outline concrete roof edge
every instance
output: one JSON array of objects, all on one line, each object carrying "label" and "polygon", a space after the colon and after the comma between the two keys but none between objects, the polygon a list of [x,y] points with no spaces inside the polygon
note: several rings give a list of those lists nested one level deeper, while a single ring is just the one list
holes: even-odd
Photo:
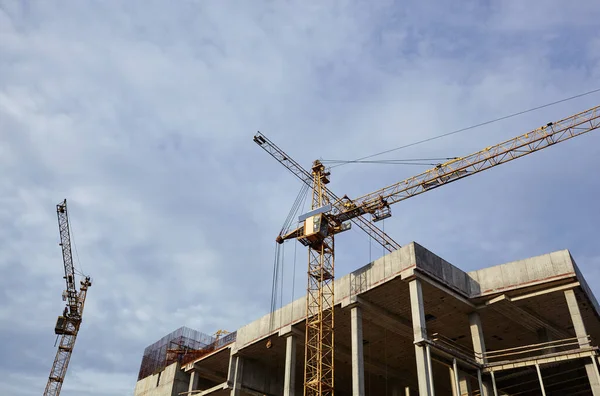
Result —
[{"label": "concrete roof edge", "polygon": [[468,276],[472,278],[480,286],[480,290],[476,293],[472,293],[471,298],[475,298],[497,293],[501,293],[519,289],[560,279],[577,276],[575,263],[567,249],[563,249],[527,258],[496,265],[468,272]]},{"label": "concrete roof edge", "polygon": [[600,306],[595,296],[592,291],[575,261],[572,256],[570,251],[566,250],[569,255],[571,261],[577,278],[580,284],[580,286],[584,293],[587,297],[591,303],[594,308],[596,314],[600,319]]}]

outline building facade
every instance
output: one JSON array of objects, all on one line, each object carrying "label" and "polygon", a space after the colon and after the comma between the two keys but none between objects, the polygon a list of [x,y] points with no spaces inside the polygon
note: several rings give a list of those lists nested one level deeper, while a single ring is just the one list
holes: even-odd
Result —
[{"label": "building facade", "polygon": [[[464,395],[514,396],[547,395],[600,395],[600,384],[598,343],[600,339],[600,307],[569,251],[565,250],[466,273],[416,243],[411,243],[335,281],[335,395],[403,396]],[[135,390],[135,396],[220,395],[302,395],[304,351],[305,298],[302,298],[241,328],[225,342],[196,356],[188,355],[139,380]]]}]

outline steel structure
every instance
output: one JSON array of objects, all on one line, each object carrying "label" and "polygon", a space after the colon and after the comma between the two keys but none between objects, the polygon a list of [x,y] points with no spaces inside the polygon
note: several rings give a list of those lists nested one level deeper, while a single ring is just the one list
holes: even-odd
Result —
[{"label": "steel structure", "polygon": [[[314,395],[322,395],[333,394],[334,384],[334,312],[333,308],[334,298],[334,239],[332,235],[320,244],[316,244],[309,248],[309,273],[306,304],[307,310],[307,330],[305,334],[305,365],[304,380],[307,394]],[[313,188],[312,209],[316,209],[341,200],[327,188],[329,173],[325,171],[325,167],[318,161],[313,164],[312,173],[306,170],[265,136],[259,132],[254,136],[254,141],[295,175],[304,183]],[[361,217],[357,217],[351,221],[390,252],[402,247],[374,224]],[[340,223],[338,227],[340,231],[349,228]],[[316,231],[321,225],[326,226],[325,221],[314,226]],[[280,235],[277,240],[281,243],[284,237]]]},{"label": "steel structure", "polygon": [[71,246],[67,208],[67,204],[66,199],[57,205],[57,212],[61,246],[64,266],[66,286],[66,290],[63,294],[63,299],[68,301],[62,316],[59,316],[55,327],[55,333],[61,336],[58,348],[44,393],[44,396],[50,396],[59,395],[61,390],[81,323],[88,288],[92,285],[89,277],[85,277],[80,283],[80,290],[78,293],[75,282],[75,274]]},{"label": "steel structure", "polygon": [[[260,132],[254,136],[254,141],[306,183],[310,180],[313,190],[312,211],[301,217],[301,225],[287,234],[278,236],[276,241],[281,243],[289,239],[297,239],[304,245],[309,247],[309,269],[308,273],[304,392],[305,396],[334,394],[334,319],[333,315],[334,295],[334,235],[348,229],[347,222],[352,221],[370,230],[379,229],[360,217],[365,214],[370,214],[375,222],[391,216],[390,205],[452,182],[524,156],[600,128],[600,105],[590,109],[544,126],[496,145],[488,147],[473,154],[448,161],[418,175],[396,183],[353,200],[345,196],[340,200],[323,186],[329,182],[329,173],[319,161],[313,162],[312,175],[307,172],[274,145]],[[374,238],[391,252],[400,246],[380,230],[381,234],[375,233]]]}]

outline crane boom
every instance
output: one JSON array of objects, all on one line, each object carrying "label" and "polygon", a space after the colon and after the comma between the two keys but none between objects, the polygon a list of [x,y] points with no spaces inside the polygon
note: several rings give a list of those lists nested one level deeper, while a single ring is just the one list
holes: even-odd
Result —
[{"label": "crane boom", "polygon": [[[263,134],[259,131],[253,139],[258,145],[284,166],[293,174],[310,187],[313,187],[313,175],[306,170],[292,158],[290,157]],[[381,245],[389,252],[399,249],[401,246],[382,230],[374,224],[367,220],[361,217],[357,217],[351,220],[357,226],[365,232]],[[330,203],[342,202],[335,194],[324,185],[321,186]]]},{"label": "crane boom", "polygon": [[591,131],[600,127],[600,105],[556,122],[550,123],[532,131],[464,157],[454,159],[439,165],[420,174],[365,195],[353,200],[347,200],[334,205],[333,212],[338,221],[345,221],[368,213],[372,214],[375,220],[382,217],[390,217],[389,206],[393,204],[449,183],[480,172],[535,152]]},{"label": "crane boom", "polygon": [[75,281],[75,276],[72,253],[71,246],[69,225],[66,201],[66,199],[57,205],[57,213],[60,238],[60,244],[62,252],[64,267],[66,286],[66,297],[68,302],[69,312],[70,316],[76,316],[79,314],[78,309],[78,296]]},{"label": "crane boom", "polygon": [[62,316],[59,316],[55,327],[55,333],[61,336],[58,348],[44,393],[44,396],[58,396],[61,390],[80,326],[88,288],[91,284],[90,278],[86,277],[80,283],[80,290],[78,293],[75,284],[75,274],[72,256],[67,207],[66,199],[57,205],[57,213],[60,237],[60,244],[62,252],[65,274],[64,278],[66,282],[66,290],[62,297],[68,301]]}]

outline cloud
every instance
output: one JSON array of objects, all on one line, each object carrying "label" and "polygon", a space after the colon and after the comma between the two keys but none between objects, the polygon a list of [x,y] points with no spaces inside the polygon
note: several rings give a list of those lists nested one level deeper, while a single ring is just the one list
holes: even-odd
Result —
[{"label": "cloud", "polygon": [[[52,326],[62,308],[63,275],[54,205],[67,197],[77,254],[76,263],[94,278],[63,395],[108,395],[132,392],[144,347],[184,324],[210,334],[221,328],[233,330],[268,312],[275,236],[300,188],[299,182],[250,140],[259,129],[308,169],[313,159],[353,159],[498,117],[588,90],[598,80],[600,36],[592,24],[600,9],[594,2],[587,3],[585,13],[574,15],[566,6],[544,7],[530,3],[527,13],[516,1],[500,6],[381,2],[285,3],[182,2],[174,6],[162,2],[78,3],[0,1],[0,163],[5,175],[0,181],[0,334],[14,346],[4,345],[0,392],[17,396],[33,394],[43,388],[55,353]],[[590,170],[597,166],[600,137],[597,132],[397,205],[384,229],[402,244],[415,240],[467,271],[569,247],[596,294],[594,258],[600,255],[592,236],[599,218],[593,210],[599,186]],[[597,104],[597,96],[590,96],[527,115],[396,152],[389,159],[464,155]],[[331,187],[340,195],[357,196],[425,170],[418,167],[349,165],[333,169]],[[337,274],[343,275],[382,254],[365,236],[353,230],[337,238]],[[298,297],[305,287],[305,251],[286,246],[285,281]],[[539,23],[530,23],[534,9]],[[296,279],[291,279],[296,256]],[[16,386],[25,381],[29,389]]]}]

